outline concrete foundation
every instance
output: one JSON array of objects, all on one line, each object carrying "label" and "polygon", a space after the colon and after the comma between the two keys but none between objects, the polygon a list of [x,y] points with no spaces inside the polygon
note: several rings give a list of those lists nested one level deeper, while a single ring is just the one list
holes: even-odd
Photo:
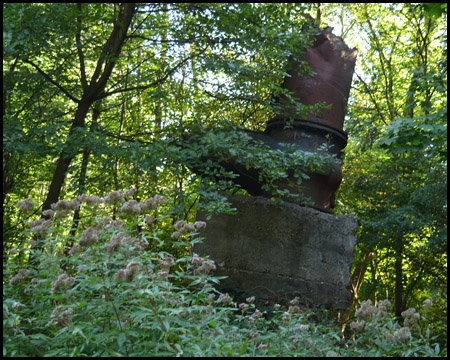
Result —
[{"label": "concrete foundation", "polygon": [[197,220],[206,221],[208,226],[200,231],[205,240],[194,247],[194,252],[202,256],[208,255],[216,262],[217,268],[215,274],[229,276],[225,281],[234,287],[259,293],[275,294],[288,293],[300,294],[329,308],[340,310],[348,309],[351,297],[350,290],[351,283],[350,267],[354,259],[354,251],[357,239],[357,218],[351,215],[339,216],[289,203],[278,203],[264,197],[252,196],[233,196],[228,199],[238,211],[237,215],[222,214],[214,216],[208,222],[204,213],[198,212]]}]

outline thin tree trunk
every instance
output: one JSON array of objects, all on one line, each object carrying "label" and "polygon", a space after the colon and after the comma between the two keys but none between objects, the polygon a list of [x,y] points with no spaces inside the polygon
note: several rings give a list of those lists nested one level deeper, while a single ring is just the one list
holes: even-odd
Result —
[{"label": "thin tree trunk", "polygon": [[351,299],[349,307],[349,310],[345,312],[341,320],[342,324],[342,330],[344,330],[346,323],[350,317],[351,314],[356,304],[358,298],[358,294],[364,280],[365,274],[369,264],[374,256],[374,252],[369,252],[364,255],[364,257],[360,263],[359,266],[354,269],[351,279]]},{"label": "thin tree trunk", "polygon": [[[76,152],[65,149],[61,154],[57,164],[49,190],[45,201],[42,210],[46,210],[51,208],[51,205],[57,202],[64,182],[67,171],[72,160],[76,156]],[[66,143],[69,146],[71,146],[70,142],[73,141],[73,135],[76,130],[85,126],[85,119],[88,111],[92,103],[92,101],[85,100],[80,102],[76,111],[75,118],[69,133]]]},{"label": "thin tree trunk", "polygon": [[403,254],[401,248],[396,251],[395,256],[395,262],[394,266],[395,272],[395,281],[394,298],[394,302],[395,314],[397,318],[401,318],[401,313],[403,310],[403,279],[402,258]]},{"label": "thin tree trunk", "polygon": [[[3,188],[2,205],[3,203],[2,211],[2,215],[4,218],[4,206],[6,195],[13,189],[14,185],[14,181],[15,175],[10,172],[10,166],[12,158],[11,153],[4,153],[3,164]],[[7,113],[6,110],[8,102],[8,94],[9,90],[4,84],[3,93],[3,116],[6,116]],[[9,67],[8,71],[12,74],[16,67],[19,60],[18,56],[14,61]]]},{"label": "thin tree trunk", "polygon": [[[163,26],[160,34],[161,38],[161,54],[160,59],[161,65],[163,68],[166,64],[167,52],[168,49],[167,38],[169,23],[168,12],[168,8],[167,3],[163,3],[163,22],[165,26]],[[163,115],[163,111],[164,105],[161,99],[157,99],[155,103],[155,107],[154,111],[155,117],[155,127],[157,131],[161,130]],[[162,82],[158,87],[161,92],[163,88]]]},{"label": "thin tree trunk", "polygon": [[[89,160],[89,156],[91,152],[91,148],[85,148],[83,152],[82,162],[80,172],[78,187],[78,195],[85,193],[86,178],[87,168]],[[68,252],[73,245],[73,241],[69,240],[74,238],[76,234],[77,229],[80,218],[80,210],[79,208],[74,211],[73,224],[70,232],[70,236],[66,248]],[[92,121],[89,131],[91,132],[95,129],[100,113],[100,104],[98,101],[94,106],[93,110]]]}]

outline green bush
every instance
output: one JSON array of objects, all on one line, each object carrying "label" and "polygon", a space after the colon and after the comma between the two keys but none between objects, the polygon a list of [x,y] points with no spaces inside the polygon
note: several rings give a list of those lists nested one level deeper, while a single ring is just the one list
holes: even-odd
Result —
[{"label": "green bush", "polygon": [[[60,201],[43,214],[50,217],[28,222],[27,241],[9,249],[9,256],[4,260],[3,291],[3,356],[332,356],[427,356],[446,355],[446,349],[441,349],[430,335],[425,318],[409,308],[402,327],[389,314],[389,303],[383,300],[377,307],[363,301],[345,337],[337,322],[309,310],[301,310],[297,297],[284,307],[275,303],[262,312],[252,296],[237,304],[228,293],[221,293],[213,287],[222,279],[210,273],[216,268],[213,260],[201,257],[192,252],[192,246],[199,241],[197,230],[207,224],[202,222],[188,223],[170,218],[167,201],[159,194],[142,202],[124,199],[133,195],[133,189],[123,192],[113,192],[104,198],[82,195],[78,200]],[[78,225],[79,235],[71,239],[69,214],[81,204],[86,215]],[[35,205],[29,199],[17,204],[24,213],[31,211]],[[424,312],[433,305],[427,300]],[[119,214],[120,220],[112,220]]]}]

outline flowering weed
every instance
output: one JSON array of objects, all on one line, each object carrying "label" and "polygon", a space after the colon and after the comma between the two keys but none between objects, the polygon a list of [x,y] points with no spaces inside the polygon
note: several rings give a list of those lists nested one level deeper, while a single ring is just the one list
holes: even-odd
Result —
[{"label": "flowering weed", "polygon": [[[440,350],[429,335],[421,329],[423,316],[413,309],[404,311],[402,327],[389,315],[390,303],[386,300],[374,306],[370,302],[363,302],[355,315],[355,321],[350,324],[350,335],[345,339],[336,322],[315,320],[317,314],[302,310],[297,297],[284,306],[275,303],[270,310],[264,310],[252,296],[237,304],[229,293],[221,293],[214,287],[222,279],[211,274],[216,268],[215,260],[199,256],[191,251],[193,243],[198,242],[197,230],[208,225],[202,222],[173,221],[162,208],[167,199],[157,195],[142,202],[124,199],[134,194],[133,188],[125,191],[114,191],[103,198],[83,195],[76,200],[60,201],[43,214],[49,218],[29,222],[30,241],[20,250],[10,251],[11,260],[4,264],[3,291],[3,356],[291,356],[353,356],[364,355],[393,356],[446,354],[446,349]],[[76,238],[68,241],[67,216],[80,205],[91,213],[80,224]],[[13,261],[18,251],[34,254],[38,263],[26,266]],[[29,212],[36,205],[29,199],[16,204],[23,212]],[[433,307],[432,302],[428,300],[422,305],[425,310]],[[114,209],[118,210],[119,219],[112,220]]]}]

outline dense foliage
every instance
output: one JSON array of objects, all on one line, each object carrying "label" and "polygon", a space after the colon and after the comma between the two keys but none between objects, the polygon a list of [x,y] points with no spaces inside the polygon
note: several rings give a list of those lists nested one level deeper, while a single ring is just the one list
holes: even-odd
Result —
[{"label": "dense foliage", "polygon": [[[447,139],[446,135],[447,103],[446,75],[447,67],[445,17],[439,17],[416,5],[378,5],[365,5],[360,9],[349,6],[347,16],[353,16],[356,21],[348,32],[358,31],[364,35],[366,43],[358,58],[359,68],[355,74],[353,95],[346,127],[352,140],[347,148],[344,169],[345,177],[341,192],[343,207],[341,211],[353,213],[359,217],[362,226],[359,237],[361,250],[354,281],[355,288],[362,286],[363,298],[387,297],[395,299],[395,312],[398,317],[411,304],[433,293],[446,309],[447,253]],[[361,286],[359,278],[367,266],[371,274]],[[389,16],[381,18],[377,15],[388,10]]]},{"label": "dense foliage", "polygon": [[[30,223],[26,233],[33,233],[37,242],[45,242],[45,251],[39,254],[39,266],[24,266],[10,265],[4,275],[9,281],[4,288],[3,320],[4,332],[3,356],[256,356],[279,355],[283,356],[436,355],[442,353],[435,336],[430,335],[429,323],[433,318],[434,307],[430,299],[425,300],[420,315],[413,307],[404,313],[405,323],[401,327],[388,312],[390,304],[388,300],[379,303],[377,307],[372,306],[370,301],[364,302],[356,313],[356,320],[350,324],[351,332],[346,340],[335,322],[322,309],[302,308],[297,297],[286,304],[258,304],[252,296],[237,304],[228,293],[219,293],[213,286],[221,280],[209,273],[216,267],[213,260],[200,257],[195,252],[197,230],[208,225],[204,222],[188,223],[182,220],[173,223],[168,215],[167,198],[157,195],[142,202],[130,199],[137,189],[133,188],[125,191],[114,191],[104,197],[82,195],[79,201],[60,200],[52,209],[45,212],[52,220],[41,219]],[[81,205],[83,214],[83,230],[67,255],[63,244],[71,224],[69,217]],[[11,250],[12,261],[26,253],[35,251],[31,243],[27,247]],[[24,213],[31,212],[35,204],[28,200],[18,204]],[[113,220],[110,214],[119,207],[120,220]],[[172,241],[166,238],[169,233]]]},{"label": "dense foliage", "polygon": [[[154,4],[7,3],[3,5],[3,312],[4,356],[188,355],[445,355],[447,327],[447,177],[447,84],[446,4]],[[337,198],[337,214],[356,214],[360,221],[359,241],[352,273],[352,310],[339,316],[343,332],[327,311],[317,308],[301,309],[294,303],[264,311],[257,300],[238,304],[212,287],[219,279],[207,273],[215,264],[192,253],[197,227],[194,214],[201,206],[212,212],[231,211],[221,191],[244,192],[231,181],[236,175],[203,157],[212,152],[220,159],[237,159],[243,167],[257,167],[275,199],[287,195],[273,184],[283,177],[292,162],[300,162],[304,168],[317,168],[324,159],[317,154],[293,153],[289,158],[254,143],[236,129],[261,130],[278,109],[272,100],[280,94],[288,57],[299,58],[315,32],[309,13],[321,27],[336,23],[335,33],[360,50],[345,125],[349,136],[344,165],[344,180]],[[321,106],[308,107],[293,103],[299,115],[307,111],[320,111]]]}]

